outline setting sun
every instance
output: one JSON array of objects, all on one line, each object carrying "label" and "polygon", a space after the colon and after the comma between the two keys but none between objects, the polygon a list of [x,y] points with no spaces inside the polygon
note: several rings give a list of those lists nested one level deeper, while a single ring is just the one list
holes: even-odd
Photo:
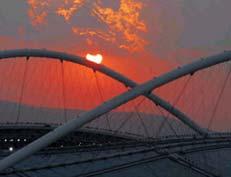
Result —
[{"label": "setting sun", "polygon": [[93,55],[88,53],[86,56],[86,59],[90,61],[94,62],[98,64],[102,63],[103,58],[104,57],[100,54]]}]

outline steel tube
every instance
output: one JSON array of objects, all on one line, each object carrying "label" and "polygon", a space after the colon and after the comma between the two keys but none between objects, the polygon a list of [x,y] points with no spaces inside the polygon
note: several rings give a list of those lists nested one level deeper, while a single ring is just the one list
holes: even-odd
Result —
[{"label": "steel tube", "polygon": [[224,52],[224,53],[197,61],[190,64],[185,65],[180,68],[171,71],[157,78],[155,78],[119,95],[107,101],[93,109],[89,111],[82,114],[75,119],[71,120],[36,140],[19,150],[5,158],[0,161],[0,171],[5,169],[9,167],[31,155],[45,147],[78,128],[102,115],[123,104],[143,94],[148,93],[154,89],[159,87],[164,84],[168,83],[174,80],[186,75],[223,62],[231,60],[231,52]]}]

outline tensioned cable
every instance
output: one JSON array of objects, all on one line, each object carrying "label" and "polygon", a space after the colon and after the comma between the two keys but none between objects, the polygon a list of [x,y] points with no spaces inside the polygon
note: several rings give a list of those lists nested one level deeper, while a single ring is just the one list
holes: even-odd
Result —
[{"label": "tensioned cable", "polygon": [[[8,71],[9,72],[5,72],[8,73],[9,78],[12,74],[13,74],[11,82],[13,83],[16,82],[16,78],[14,73],[16,66],[15,67],[16,63],[14,62],[9,62],[12,63]],[[12,114],[12,112],[14,116],[15,110],[14,109],[10,109],[9,112],[9,114]],[[17,106],[17,101],[15,102],[16,104],[16,110],[17,112],[18,104]],[[10,88],[7,88],[7,92],[9,89]],[[5,110],[7,110],[6,108]]]},{"label": "tensioned cable", "polygon": [[25,66],[23,74],[21,89],[18,103],[17,115],[16,119],[16,123],[18,123],[20,117],[21,111],[21,107],[23,96],[25,84],[27,72],[28,70],[29,57],[26,58]]},{"label": "tensioned cable", "polygon": [[63,60],[60,60],[61,66],[61,73],[62,85],[61,83],[62,87],[62,91],[63,105],[64,120],[64,122],[67,122],[67,114],[66,105],[66,101],[65,86],[64,71],[64,67]]},{"label": "tensioned cable", "polygon": [[[39,83],[38,79],[40,78],[36,77],[39,75],[36,73],[40,73],[41,74],[40,77],[43,78],[42,76],[42,72],[39,66],[35,66],[32,62],[30,66],[31,68],[32,66],[32,69],[30,68],[32,72],[30,72],[30,79],[27,75],[27,82],[30,83],[30,81],[37,84],[37,88],[39,88],[39,84],[37,83]],[[32,117],[35,119],[32,121],[36,120],[40,120],[40,117],[37,116],[39,115],[38,110],[39,112],[41,107],[42,107],[40,102],[36,100],[36,105],[32,106],[31,109],[31,117]],[[30,96],[31,99],[35,99],[37,94],[37,91],[32,91],[33,95],[32,93]],[[34,90],[33,85],[33,84],[28,85],[32,88],[29,89]]]},{"label": "tensioned cable", "polygon": [[[178,96],[174,102],[173,101],[172,107],[176,107],[177,103],[179,102],[183,95],[183,94],[185,91],[192,77],[190,76],[189,76],[186,81]],[[168,119],[170,114],[169,113],[168,111],[167,118]]]},{"label": "tensioned cable", "polygon": [[[154,102],[158,102],[157,103],[162,105],[160,106],[167,110],[170,110],[172,114],[176,115],[178,118],[178,115],[180,116],[179,119],[184,122],[189,126],[191,127],[201,134],[204,130],[203,130],[198,126],[192,121],[190,121],[188,117],[180,112],[179,110],[175,109],[171,110],[171,105],[165,102],[161,101],[161,98],[159,98],[154,95],[149,95],[151,96],[147,96]],[[107,69],[103,66],[102,68],[95,69],[98,70],[102,71],[103,73],[107,73],[109,75],[113,74],[112,75],[112,76],[122,81],[127,85],[134,86],[135,83],[129,80],[126,81],[126,78],[117,74],[112,71]],[[50,58],[60,58],[58,59],[65,57],[65,53],[64,55],[61,53],[50,53],[52,51],[47,51],[49,52],[45,52],[46,54],[51,54]],[[44,50],[40,50],[34,49],[36,50],[31,49],[28,50],[30,51],[25,50],[26,54],[28,51],[32,52],[33,53],[28,54],[34,56],[36,53],[37,50],[38,54],[43,51]],[[20,52],[23,52],[24,50],[21,50],[17,51],[16,49],[16,55],[20,54],[21,56]],[[10,57],[8,51],[6,51],[6,58]],[[53,54],[55,55],[58,54],[62,54],[59,56],[53,56]],[[64,60],[72,61],[72,59],[66,59]],[[83,65],[87,65],[88,61],[86,64],[84,61]],[[182,114],[183,115],[181,117],[180,114]],[[35,57],[37,56],[35,55]],[[49,59],[49,55],[48,56]],[[61,57],[62,55],[63,57]],[[20,53],[17,53],[18,52]],[[111,72],[113,73],[110,73]],[[117,78],[118,77],[120,78]]]},{"label": "tensioned cable", "polygon": [[[174,102],[173,101],[172,108],[174,108],[181,98],[189,82],[191,78],[191,77],[192,76],[188,77],[184,85],[178,95]],[[170,114],[168,112],[167,116],[165,116],[163,121],[161,125],[160,126],[159,131],[161,131],[169,117]],[[169,124],[171,124],[170,121]],[[178,136],[177,133],[176,136]]]},{"label": "tensioned cable", "polygon": [[195,78],[199,75],[194,76],[196,77],[192,77],[190,84],[191,84],[191,87],[188,88],[186,96],[188,99],[188,100],[192,100],[185,106],[186,109],[184,110],[188,110],[188,115],[191,115],[191,117],[195,117],[197,116],[193,116],[196,108],[198,107],[194,105],[196,104],[194,100],[193,102],[194,98],[194,94],[192,94],[192,93],[194,89],[194,86],[197,84],[193,84],[196,82],[193,82],[197,79]]},{"label": "tensioned cable", "polygon": [[[39,112],[35,115],[35,120],[41,120],[41,117],[39,117],[45,113],[45,111],[44,106],[42,101],[41,99],[39,103],[38,101],[38,105],[37,108],[34,109],[37,111]],[[45,71],[45,67],[43,65],[46,63],[42,62],[38,62],[42,64],[41,65],[40,67],[41,67],[39,71],[40,71],[40,73],[39,77],[41,78],[45,78],[47,79],[47,77],[45,77],[46,72]],[[43,79],[39,82],[41,83],[40,90],[43,90],[45,86],[46,80],[44,79]],[[52,94],[46,94],[47,98]],[[48,93],[50,93],[48,89],[47,92]],[[44,123],[46,122],[43,119]],[[38,70],[36,66],[37,72]],[[41,95],[42,91],[41,93],[39,92],[37,92],[40,93]],[[36,71],[35,69],[34,72]],[[45,98],[44,99],[45,101]]]},{"label": "tensioned cable", "polygon": [[[131,112],[130,114],[131,115],[127,117],[120,125],[115,131],[116,132],[118,132],[127,122],[132,116],[134,113],[135,112]],[[144,97],[142,100],[141,99],[139,103],[137,103],[136,107],[138,107],[145,99]],[[135,106],[134,105],[134,107],[135,107]]]},{"label": "tensioned cable", "polygon": [[142,126],[143,126],[144,131],[146,135],[146,137],[150,137],[149,133],[144,121],[143,120],[140,114],[137,106],[134,106],[134,109],[140,121]]},{"label": "tensioned cable", "polygon": [[[73,65],[74,69],[73,68],[67,71],[71,72],[70,73],[69,78],[71,78],[70,82],[73,83],[77,82],[79,85],[79,80],[84,80],[85,78],[84,79],[85,75],[84,76],[82,72],[78,72],[82,69],[80,65]],[[78,92],[81,93],[83,92],[83,90],[82,86],[79,86],[78,88]],[[80,114],[80,112],[84,112],[83,108],[82,110],[78,110],[81,111],[77,114]],[[78,80],[72,77],[75,76],[76,78],[80,78]],[[74,99],[76,100],[79,99],[75,97]],[[73,116],[69,117],[71,119],[74,117],[71,117]],[[65,63],[68,64],[68,62]],[[86,88],[88,88],[87,86]],[[84,108],[84,105],[83,106]]]},{"label": "tensioned cable", "polygon": [[[166,120],[166,117],[161,108],[157,105],[156,104],[157,109],[160,113],[162,117],[164,120],[162,121],[166,121],[167,124],[174,134],[176,137],[177,135],[177,134],[175,130],[171,124],[169,122],[167,118]],[[163,122],[162,122],[158,130],[156,133],[155,137],[157,138],[160,134],[164,125]],[[153,105],[152,107],[154,110],[154,104],[151,105]],[[154,138],[154,133],[153,136]],[[161,126],[162,126],[163,126],[162,128]]]},{"label": "tensioned cable", "polygon": [[208,128],[209,130],[211,126],[214,118],[217,111],[217,109],[221,100],[221,98],[226,87],[227,83],[227,82],[229,79],[231,71],[231,67],[230,66],[229,72],[228,72],[226,77],[222,85],[220,92],[216,101],[215,106],[214,108],[208,124]]},{"label": "tensioned cable", "polygon": [[[5,89],[6,85],[5,83],[4,85],[4,79],[7,78],[6,76],[2,75],[0,86],[1,94],[2,92],[2,90],[7,90]],[[14,62],[10,62],[10,64],[9,62],[7,68],[10,68],[8,70],[8,74],[11,75],[13,74],[10,74],[14,71],[13,67],[14,69]],[[2,112],[6,109],[4,109],[4,105],[3,104],[0,108],[0,115],[4,115],[4,112]],[[5,75],[6,71],[5,73],[3,69],[3,72]],[[6,68],[5,66],[4,69]],[[0,63],[1,65],[1,61]],[[0,101],[2,101],[1,99]]]},{"label": "tensioned cable", "polygon": [[[103,103],[105,101],[103,96],[102,89],[100,86],[99,80],[97,74],[95,70],[94,73],[97,89],[101,100]],[[107,124],[109,129],[111,130],[110,120],[108,119],[110,119],[108,113],[105,114]]]},{"label": "tensioned cable", "polygon": [[[81,76],[81,79],[80,77],[79,82],[88,80],[88,82],[84,83],[85,85],[84,89],[81,89],[81,90],[86,96],[86,93],[88,98],[93,98],[94,100],[95,101],[91,103],[89,99],[85,99],[86,100],[82,103],[85,103],[84,112],[86,112],[89,108],[89,106],[95,105],[96,101],[95,92],[97,85],[95,79],[94,72],[95,71],[89,68],[80,66],[82,67],[81,72],[79,72]],[[101,119],[97,119],[91,122],[84,126],[93,127],[98,127],[100,120]],[[81,88],[81,86],[79,87]]]},{"label": "tensioned cable", "polygon": [[158,77],[158,79],[153,79],[146,82],[136,87],[129,92],[125,92],[109,100],[108,100],[107,104],[99,105],[101,106],[96,107],[90,111],[69,123],[59,127],[42,137],[34,141],[25,148],[23,148],[12,154],[1,161],[0,162],[0,169],[3,170],[9,167],[33,154],[43,148],[48,146],[50,144],[63,136],[64,136],[87,123],[95,119],[99,115],[103,114],[127,102],[136,98],[142,94],[152,89],[159,87],[164,84],[166,84],[189,73],[204,69],[211,66],[230,60],[230,51],[221,55],[206,58],[206,59],[195,62],[184,66],[178,70],[173,70]]},{"label": "tensioned cable", "polygon": [[[118,114],[116,113],[115,112],[116,118],[118,120],[120,120],[122,117],[122,121],[121,122],[122,122],[119,126],[119,124],[115,124],[118,125],[118,129],[117,126],[114,131],[116,134],[119,130],[120,129],[123,127],[119,128],[121,126],[122,126],[123,123],[125,124],[130,118],[132,116],[133,112],[129,112],[127,116],[127,119],[123,119],[123,114],[120,113],[127,112],[126,110],[126,106],[123,106],[118,109],[123,109],[121,110],[120,110]],[[113,111],[111,111],[111,121],[112,119],[113,117],[114,119]],[[127,90],[128,89],[125,85],[125,89]],[[120,121],[115,121],[119,123]]]},{"label": "tensioned cable", "polygon": [[[159,111],[163,118],[165,122],[166,121],[167,124],[174,134],[176,137],[177,135],[177,134],[175,130],[171,124],[169,122],[167,118],[166,120],[166,117],[163,112],[159,106],[157,106],[157,110]],[[157,132],[155,137],[157,137],[155,138],[159,137],[160,134],[164,125],[163,126],[163,122],[162,122]]]},{"label": "tensioned cable", "polygon": [[[151,109],[152,107],[153,111],[155,111],[154,107],[155,105],[158,111],[159,111],[161,116],[163,117],[161,118],[165,119],[166,116],[165,115],[161,108],[162,107],[158,107],[160,106],[156,104],[152,104]],[[176,132],[172,125],[169,123],[168,119],[166,119],[166,122],[169,127],[176,136]],[[153,137],[156,137],[156,139],[159,135],[161,131],[160,129],[159,131],[160,127],[157,132],[154,132],[153,133]],[[154,133],[156,133],[156,135],[154,135]]]}]

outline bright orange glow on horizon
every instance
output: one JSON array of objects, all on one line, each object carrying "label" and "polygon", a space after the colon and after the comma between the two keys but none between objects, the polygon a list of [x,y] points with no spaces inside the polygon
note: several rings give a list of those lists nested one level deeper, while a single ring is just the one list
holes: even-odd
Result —
[{"label": "bright orange glow on horizon", "polygon": [[93,62],[98,64],[102,63],[103,58],[104,57],[100,54],[93,55],[88,53],[86,56],[86,59]]}]

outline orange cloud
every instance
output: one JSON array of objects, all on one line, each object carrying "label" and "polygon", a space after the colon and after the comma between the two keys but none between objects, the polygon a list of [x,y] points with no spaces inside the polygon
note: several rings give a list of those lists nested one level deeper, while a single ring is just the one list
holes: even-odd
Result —
[{"label": "orange cloud", "polygon": [[27,0],[27,2],[30,7],[28,11],[28,16],[30,17],[32,25],[35,26],[36,26],[45,22],[45,18],[47,17],[47,13],[46,9],[49,5],[49,0]]},{"label": "orange cloud", "polygon": [[64,4],[63,6],[58,8],[56,11],[57,14],[61,16],[63,16],[66,21],[69,21],[70,19],[83,4],[85,0],[64,0]]},{"label": "orange cloud", "polygon": [[106,41],[112,42],[112,43],[116,41],[115,34],[109,31],[110,32],[105,32],[101,30],[97,29],[83,28],[76,27],[72,27],[72,32],[81,36],[93,37],[97,37]]},{"label": "orange cloud", "polygon": [[144,22],[140,20],[140,12],[143,8],[143,4],[134,0],[121,0],[120,2],[120,6],[118,10],[114,10],[111,8],[107,8],[101,7],[98,2],[98,4],[95,4],[95,8],[93,10],[93,15],[95,16],[108,26],[109,29],[111,33],[119,33],[118,38],[121,33],[125,42],[120,44],[119,46],[120,48],[124,48],[131,51],[136,51],[143,50],[145,45],[147,42],[139,36],[138,32],[146,32],[147,28]]},{"label": "orange cloud", "polygon": [[[116,10],[110,7],[104,7],[102,1],[98,0],[98,1],[88,1],[91,2],[92,8],[89,8],[89,14],[101,23],[102,26],[97,28],[82,27],[78,26],[73,22],[70,24],[72,32],[77,35],[83,36],[84,35],[88,41],[90,40],[92,44],[96,37],[97,37],[118,47],[127,50],[131,52],[143,51],[147,41],[141,37],[141,33],[147,32],[147,28],[145,23],[141,19],[140,14],[144,4],[135,0],[122,0],[118,1],[120,7]],[[29,7],[28,14],[31,20],[32,25],[35,26],[40,25],[45,23],[48,14],[55,14],[61,17],[63,17],[66,22],[69,22],[72,17],[76,14],[81,7],[87,3],[86,0],[65,0],[61,1],[55,0],[27,0]]]}]

